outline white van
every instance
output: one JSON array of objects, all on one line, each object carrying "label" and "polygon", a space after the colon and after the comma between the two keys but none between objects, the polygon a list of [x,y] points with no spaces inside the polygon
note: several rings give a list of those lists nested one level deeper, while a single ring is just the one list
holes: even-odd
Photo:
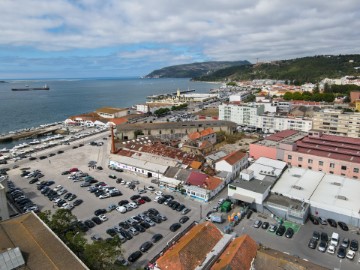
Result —
[{"label": "white van", "polygon": [[331,244],[332,245],[337,246],[339,242],[339,234],[334,232],[333,232],[330,240]]}]

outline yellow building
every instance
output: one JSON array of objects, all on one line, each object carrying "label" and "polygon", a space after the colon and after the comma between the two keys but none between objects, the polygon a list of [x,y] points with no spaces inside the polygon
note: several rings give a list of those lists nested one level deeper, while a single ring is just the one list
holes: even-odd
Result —
[{"label": "yellow building", "polygon": [[360,112],[360,99],[357,99],[355,102],[355,109]]}]

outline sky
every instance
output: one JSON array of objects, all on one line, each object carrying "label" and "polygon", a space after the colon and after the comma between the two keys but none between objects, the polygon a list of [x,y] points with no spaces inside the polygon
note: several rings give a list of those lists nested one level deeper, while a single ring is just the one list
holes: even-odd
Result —
[{"label": "sky", "polygon": [[33,78],[75,78],[144,76],[153,70],[172,65],[206,61],[226,61],[247,60],[251,62],[276,60],[327,54],[359,54],[360,42],[360,4],[358,0],[220,0],[183,0],[179,1],[163,0],[0,0],[0,79]]}]

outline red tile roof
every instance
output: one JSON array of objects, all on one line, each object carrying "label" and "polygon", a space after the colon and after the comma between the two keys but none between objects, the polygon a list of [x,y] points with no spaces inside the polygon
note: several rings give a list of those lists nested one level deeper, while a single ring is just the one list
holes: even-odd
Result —
[{"label": "red tile roof", "polygon": [[188,134],[188,138],[191,140],[196,140],[202,137],[215,133],[213,129],[211,128],[207,128],[199,132],[195,132]]},{"label": "red tile roof", "polygon": [[266,136],[266,140],[277,141],[275,142],[279,141],[283,140],[283,139],[293,135],[297,133],[298,133],[298,131],[292,130],[285,130],[274,134],[267,137]]},{"label": "red tile roof", "polygon": [[123,117],[119,118],[114,118],[107,120],[110,122],[114,123],[115,125],[119,125],[127,122],[128,121],[128,117]]},{"label": "red tile roof", "polygon": [[250,269],[251,263],[256,256],[258,247],[256,243],[250,236],[246,235],[242,235],[231,242],[211,268],[211,270],[223,270],[227,269],[232,270],[246,270]]},{"label": "red tile roof", "polygon": [[219,178],[207,175],[200,172],[198,172],[194,171],[196,172],[191,172],[187,180],[187,183],[191,185],[196,186],[209,190],[213,190],[217,188],[223,181],[220,179]]},{"label": "red tile roof", "polygon": [[227,162],[231,165],[233,165],[244,158],[247,154],[243,152],[240,150],[233,152],[226,156],[221,159],[221,160],[225,160]]},{"label": "red tile roof", "polygon": [[192,270],[196,268],[205,258],[207,254],[211,251],[218,241],[222,238],[222,234],[216,226],[209,222],[207,222],[196,225],[177,242],[173,247],[166,251],[164,255],[158,259],[156,263],[160,269],[175,270]]}]

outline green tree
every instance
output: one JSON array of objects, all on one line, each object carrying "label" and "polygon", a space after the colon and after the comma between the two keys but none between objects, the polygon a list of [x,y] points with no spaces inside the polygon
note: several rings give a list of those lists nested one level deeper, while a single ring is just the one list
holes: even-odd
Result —
[{"label": "green tree", "polygon": [[294,92],[293,94],[293,98],[291,99],[296,100],[303,100],[302,94],[299,92]]},{"label": "green tree", "polygon": [[312,92],[313,94],[318,93],[320,92],[319,85],[317,82]]},{"label": "green tree", "polygon": [[90,244],[86,244],[85,247],[83,256],[85,261],[87,265],[90,269],[98,270],[107,269],[113,269],[114,262],[117,257],[121,254],[121,244],[120,239],[116,236],[109,241],[105,240],[96,241]]},{"label": "green tree", "polygon": [[292,92],[286,92],[283,97],[283,99],[288,100],[292,100],[293,99],[293,95]]},{"label": "green tree", "polygon": [[77,221],[77,220],[76,216],[72,214],[70,210],[64,209],[58,209],[52,216],[49,225],[52,230],[58,235],[62,238],[63,235],[70,229],[72,224]]}]

